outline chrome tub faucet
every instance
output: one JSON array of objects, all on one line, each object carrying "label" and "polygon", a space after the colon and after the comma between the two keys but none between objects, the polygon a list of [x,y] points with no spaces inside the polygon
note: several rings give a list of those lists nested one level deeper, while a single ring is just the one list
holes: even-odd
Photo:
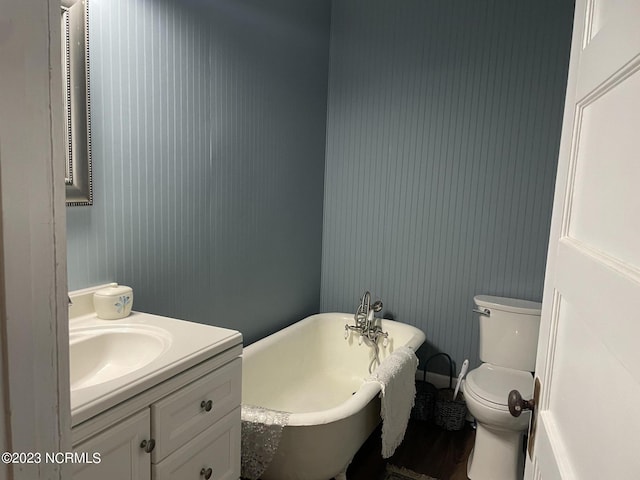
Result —
[{"label": "chrome tub faucet", "polygon": [[381,327],[375,324],[375,319],[374,315],[382,310],[383,304],[379,299],[372,304],[370,291],[366,291],[361,298],[357,309],[354,315],[354,325],[345,324],[345,329],[344,338],[348,339],[350,332],[355,332],[359,334],[358,343],[360,345],[364,342],[374,348],[374,357],[369,366],[369,372],[371,373],[375,363],[380,364],[378,339],[383,337],[383,347],[388,346],[388,332],[384,332]]}]

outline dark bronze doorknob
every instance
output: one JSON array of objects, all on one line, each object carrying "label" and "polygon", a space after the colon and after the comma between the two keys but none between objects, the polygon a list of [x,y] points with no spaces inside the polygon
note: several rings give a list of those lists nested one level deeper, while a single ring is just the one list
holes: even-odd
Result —
[{"label": "dark bronze doorknob", "polygon": [[524,400],[518,390],[511,390],[508,396],[508,404],[509,410],[511,415],[515,417],[519,417],[523,411],[528,410],[533,410],[535,406],[535,402],[534,399],[528,400]]}]

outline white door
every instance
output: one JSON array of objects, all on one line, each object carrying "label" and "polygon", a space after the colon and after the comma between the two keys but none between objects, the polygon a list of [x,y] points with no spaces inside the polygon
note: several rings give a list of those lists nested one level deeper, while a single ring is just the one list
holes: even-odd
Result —
[{"label": "white door", "polygon": [[525,478],[530,479],[623,480],[640,478],[640,0],[577,0],[572,49],[544,294],[536,373],[542,386],[538,407],[532,458],[528,456]]}]

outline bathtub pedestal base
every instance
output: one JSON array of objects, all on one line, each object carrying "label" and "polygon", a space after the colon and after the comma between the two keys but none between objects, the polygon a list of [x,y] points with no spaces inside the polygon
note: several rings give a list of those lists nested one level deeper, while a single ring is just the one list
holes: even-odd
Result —
[{"label": "bathtub pedestal base", "polygon": [[347,480],[346,471],[346,470],[343,472],[342,472],[335,477],[334,480]]},{"label": "bathtub pedestal base", "polygon": [[351,459],[345,466],[342,472],[341,472],[334,477],[334,480],[347,480],[346,472],[347,472],[348,467],[353,459]]}]

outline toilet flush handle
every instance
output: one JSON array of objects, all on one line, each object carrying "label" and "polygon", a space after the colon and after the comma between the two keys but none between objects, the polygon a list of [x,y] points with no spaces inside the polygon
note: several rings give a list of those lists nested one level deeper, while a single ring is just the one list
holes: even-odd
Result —
[{"label": "toilet flush handle", "polygon": [[511,390],[508,396],[508,404],[509,410],[511,415],[515,417],[519,417],[523,411],[528,410],[533,410],[535,406],[535,399],[528,400],[524,400],[518,390]]},{"label": "toilet flush handle", "polygon": [[473,311],[475,313],[489,317],[491,316],[491,312],[490,310],[486,308],[480,309],[474,308]]}]

